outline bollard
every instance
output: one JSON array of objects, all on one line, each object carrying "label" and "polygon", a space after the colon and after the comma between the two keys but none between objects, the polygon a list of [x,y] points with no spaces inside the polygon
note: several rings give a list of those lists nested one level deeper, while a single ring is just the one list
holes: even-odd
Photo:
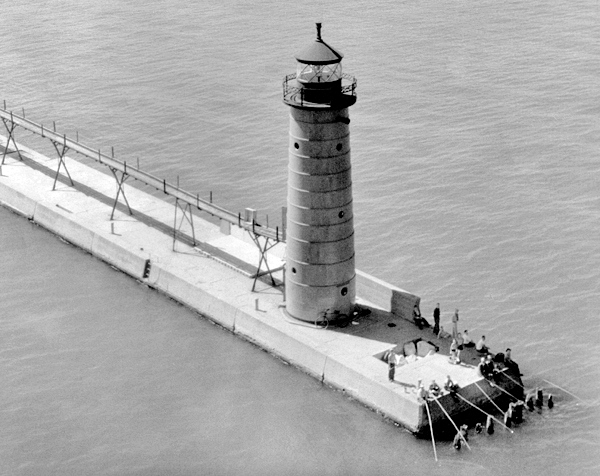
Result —
[{"label": "bollard", "polygon": [[260,310],[259,307],[259,300],[257,297],[255,300],[255,310],[259,311]]}]

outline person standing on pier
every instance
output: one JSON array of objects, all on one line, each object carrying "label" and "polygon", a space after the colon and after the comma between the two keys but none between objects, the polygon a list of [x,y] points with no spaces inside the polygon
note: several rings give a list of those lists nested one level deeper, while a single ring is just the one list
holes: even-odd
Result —
[{"label": "person standing on pier", "polygon": [[396,354],[392,351],[391,350],[388,356],[388,378],[390,382],[393,382],[395,377],[396,359]]},{"label": "person standing on pier", "polygon": [[452,319],[452,337],[456,339],[458,336],[458,325],[459,317],[458,313],[459,311],[460,310],[456,309]]},{"label": "person standing on pier", "polygon": [[434,325],[433,329],[433,333],[437,335],[439,333],[440,325],[440,305],[438,302],[437,305],[433,312]]}]

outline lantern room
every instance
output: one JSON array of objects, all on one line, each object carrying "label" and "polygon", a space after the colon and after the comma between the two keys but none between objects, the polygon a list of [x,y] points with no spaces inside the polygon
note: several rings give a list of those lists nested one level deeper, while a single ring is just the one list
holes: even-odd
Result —
[{"label": "lantern room", "polygon": [[321,23],[317,23],[317,36],[314,42],[309,45],[296,55],[297,65],[296,73],[287,76],[284,80],[284,103],[293,106],[316,107],[346,107],[353,104],[356,99],[355,95],[356,81],[353,77],[343,74],[341,61],[344,55],[325,42],[321,35]]}]

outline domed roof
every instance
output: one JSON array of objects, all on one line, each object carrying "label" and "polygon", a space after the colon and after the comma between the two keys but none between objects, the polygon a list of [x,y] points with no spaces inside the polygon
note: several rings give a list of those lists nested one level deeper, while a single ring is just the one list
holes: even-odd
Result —
[{"label": "domed roof", "polygon": [[297,61],[306,64],[332,64],[341,62],[344,55],[323,41],[321,37],[321,23],[316,23],[317,31],[317,37],[314,43],[306,47],[299,53],[296,56]]}]

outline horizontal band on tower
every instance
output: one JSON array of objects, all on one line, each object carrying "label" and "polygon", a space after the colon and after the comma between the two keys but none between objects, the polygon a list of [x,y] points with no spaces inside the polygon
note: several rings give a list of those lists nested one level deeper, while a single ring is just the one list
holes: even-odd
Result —
[{"label": "horizontal band on tower", "polygon": [[[301,113],[294,115],[291,109],[289,115],[292,120],[297,123],[314,125],[315,124],[320,126],[323,125],[329,125],[327,124],[335,125],[339,124],[349,129],[347,124],[340,122],[338,118],[349,119],[349,113],[345,116],[338,113],[336,115],[336,111],[340,111],[348,108],[344,108],[340,109],[330,109],[326,111],[319,111],[317,116],[322,117],[326,114],[333,116],[331,120],[325,121],[304,120],[300,120],[298,116],[302,114]],[[314,118],[316,114],[311,114],[312,118]]]},{"label": "horizontal band on tower", "polygon": [[328,207],[308,207],[291,203],[290,203],[288,199],[288,216],[290,215],[289,210],[292,207],[294,207],[301,210],[330,210],[343,208],[353,203],[353,199],[352,198],[347,202],[338,206]]},{"label": "horizontal band on tower", "polygon": [[311,138],[309,139],[305,137],[300,137],[292,134],[291,130],[288,135],[290,137],[300,141],[321,142],[327,142],[337,140],[341,140],[350,137],[350,133],[344,134],[345,135],[334,136],[336,137],[331,139],[327,139]]},{"label": "horizontal band on tower", "polygon": [[290,165],[287,170],[295,174],[303,176],[314,176],[318,177],[327,176],[332,176],[350,172],[353,168],[351,166],[343,170],[333,173],[314,173],[300,172],[292,169]]},{"label": "horizontal band on tower", "polygon": [[349,279],[340,283],[328,285],[309,285],[297,282],[290,278],[286,272],[286,281],[288,280],[292,282],[294,285],[303,287],[308,288],[328,288],[345,286],[350,284],[356,278],[356,274],[355,274]]},{"label": "horizontal band on tower", "polygon": [[350,151],[349,149],[342,152],[338,154],[332,154],[323,156],[305,155],[297,153],[295,150],[290,148],[288,149],[289,155],[292,155],[300,159],[305,159],[324,160],[336,158],[344,156],[349,155]]},{"label": "horizontal band on tower", "polygon": [[[319,266],[330,266],[343,264],[348,262],[354,260],[355,256],[355,251],[349,258],[333,263],[309,263],[297,260],[291,257],[287,256],[287,262],[286,266],[289,267],[292,262],[296,264],[304,266],[308,269],[313,268]],[[286,273],[286,280],[288,275],[290,273]]]},{"label": "horizontal band on tower", "polygon": [[[291,185],[288,185],[288,189],[292,189],[297,192],[302,193],[314,195],[317,194],[327,195],[332,193],[333,192],[337,192],[349,189],[353,186],[351,182],[350,184],[344,187],[337,189],[331,189],[326,191],[320,192],[301,189],[296,188]],[[289,203],[289,194],[288,196],[288,205]],[[307,207],[305,208],[310,208],[312,209],[314,207]]]},{"label": "horizontal band on tower", "polygon": [[[293,236],[288,232],[286,235],[286,241],[292,240],[301,243],[312,244],[317,245],[321,244],[325,244],[341,242],[349,238],[354,236],[354,231],[351,233],[342,237],[338,239],[332,240],[328,240],[310,241],[301,239]],[[310,263],[313,264],[315,263]]]},{"label": "horizontal band on tower", "polygon": [[[299,222],[290,218],[287,220],[297,226],[304,227],[317,228],[323,228],[341,226],[349,222],[353,221],[353,217],[352,215],[346,220],[340,221],[335,223],[321,224],[311,224],[303,222]],[[335,209],[337,210],[337,206]],[[288,228],[289,231],[289,225]]]}]

